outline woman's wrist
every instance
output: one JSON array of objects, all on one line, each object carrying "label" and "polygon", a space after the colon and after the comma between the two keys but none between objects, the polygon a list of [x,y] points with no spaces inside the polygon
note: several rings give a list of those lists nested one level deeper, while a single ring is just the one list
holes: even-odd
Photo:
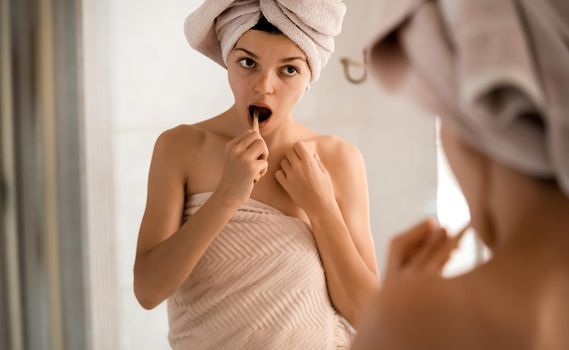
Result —
[{"label": "woman's wrist", "polygon": [[212,200],[216,203],[216,207],[222,209],[226,209],[232,211],[236,211],[243,204],[239,200],[234,198],[230,193],[222,188],[218,187],[219,188],[215,189],[211,197]]},{"label": "woman's wrist", "polygon": [[328,200],[323,200],[316,204],[315,204],[309,208],[305,208],[305,211],[311,222],[319,222],[325,220],[331,216],[336,215],[341,215],[341,211],[335,198],[331,198]]}]

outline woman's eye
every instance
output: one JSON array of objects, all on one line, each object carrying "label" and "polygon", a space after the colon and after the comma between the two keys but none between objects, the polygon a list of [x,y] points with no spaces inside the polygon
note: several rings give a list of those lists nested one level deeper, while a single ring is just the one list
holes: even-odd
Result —
[{"label": "woman's eye", "polygon": [[287,66],[283,69],[283,73],[289,76],[292,76],[298,73],[299,73],[298,69],[293,66]]},{"label": "woman's eye", "polygon": [[252,68],[255,66],[255,62],[253,59],[249,58],[242,58],[244,59],[240,59],[239,62],[242,67],[248,68]]}]

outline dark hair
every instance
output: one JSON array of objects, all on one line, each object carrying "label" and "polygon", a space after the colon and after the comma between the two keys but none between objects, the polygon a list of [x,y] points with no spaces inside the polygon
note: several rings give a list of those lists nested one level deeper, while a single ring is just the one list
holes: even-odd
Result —
[{"label": "dark hair", "polygon": [[273,34],[284,34],[280,30],[268,21],[265,17],[261,15],[261,17],[255,26],[251,28],[251,29],[265,32]]},{"label": "dark hair", "polygon": [[558,179],[554,177],[550,176],[533,176],[533,178],[537,180],[540,184],[552,187],[558,187],[560,190],[561,188]]},{"label": "dark hair", "polygon": [[[532,126],[535,129],[542,133],[542,138],[545,139],[546,138],[545,134],[547,131],[547,125],[543,117],[540,113],[536,111],[528,110],[529,111],[522,112],[518,118],[520,123],[525,123]],[[555,186],[560,188],[558,180],[553,176],[548,176],[534,175],[533,178],[537,179],[538,182],[544,185],[551,186]]]}]

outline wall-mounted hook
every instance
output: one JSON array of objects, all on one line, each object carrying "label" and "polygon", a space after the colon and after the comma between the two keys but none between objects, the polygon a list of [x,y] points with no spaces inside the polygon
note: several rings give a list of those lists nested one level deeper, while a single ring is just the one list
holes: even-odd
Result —
[{"label": "wall-mounted hook", "polygon": [[[340,61],[344,68],[344,73],[347,80],[354,84],[359,84],[364,83],[367,77],[367,72],[366,68],[364,64],[353,60],[347,57],[344,57],[340,59]],[[350,73],[350,66],[360,67],[363,71],[363,73],[360,78],[353,78]]]}]

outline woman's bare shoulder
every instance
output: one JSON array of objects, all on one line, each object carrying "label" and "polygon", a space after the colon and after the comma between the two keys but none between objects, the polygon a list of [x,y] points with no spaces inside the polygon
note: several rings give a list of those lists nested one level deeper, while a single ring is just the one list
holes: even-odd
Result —
[{"label": "woman's bare shoulder", "polygon": [[206,130],[197,124],[182,124],[166,130],[161,133],[158,138],[156,142],[162,142],[167,144],[171,146],[176,146],[191,144],[199,144],[201,140],[205,139],[206,134]]},{"label": "woman's bare shoulder", "polygon": [[328,159],[334,160],[334,163],[344,166],[345,162],[362,161],[363,159],[360,151],[356,146],[341,138],[335,135],[316,135],[310,138],[305,141],[314,145],[315,150],[324,161]]},{"label": "woman's bare shoulder", "polygon": [[310,137],[306,139],[307,142],[311,142],[321,147],[331,146],[338,147],[345,147],[351,144],[345,140],[338,136],[329,134],[319,134],[313,133]]},{"label": "woman's bare shoulder", "polygon": [[155,142],[152,159],[152,163],[157,167],[161,168],[165,167],[171,171],[180,172],[183,177],[186,176],[185,172],[188,167],[187,162],[192,159],[192,154],[198,154],[206,136],[204,132],[200,128],[193,125],[187,125],[183,124],[166,130],[160,133]]},{"label": "woman's bare shoulder", "polygon": [[472,337],[471,321],[474,317],[470,313],[468,304],[468,291],[462,290],[460,285],[441,278],[424,276],[413,278],[399,278],[386,284],[376,298],[360,333],[361,337],[354,348],[359,350],[377,348],[396,349],[470,349],[468,343]]},{"label": "woman's bare shoulder", "polygon": [[164,151],[161,153],[173,156],[183,153],[187,156],[187,152],[198,152],[205,141],[208,133],[206,129],[196,124],[191,125],[189,124],[182,124],[164,131],[157,137],[155,148],[158,149],[160,148]]},{"label": "woman's bare shoulder", "polygon": [[[447,279],[434,276],[401,276],[386,283],[382,290],[376,297],[362,332],[361,344],[370,344],[372,340],[380,344],[377,348],[400,349],[483,349],[529,349],[528,344],[535,344],[535,314],[531,299],[526,298],[521,290],[516,291],[503,287],[501,282],[495,278],[494,267],[485,265],[458,277]],[[359,346],[355,350],[371,349],[371,347]]]}]

